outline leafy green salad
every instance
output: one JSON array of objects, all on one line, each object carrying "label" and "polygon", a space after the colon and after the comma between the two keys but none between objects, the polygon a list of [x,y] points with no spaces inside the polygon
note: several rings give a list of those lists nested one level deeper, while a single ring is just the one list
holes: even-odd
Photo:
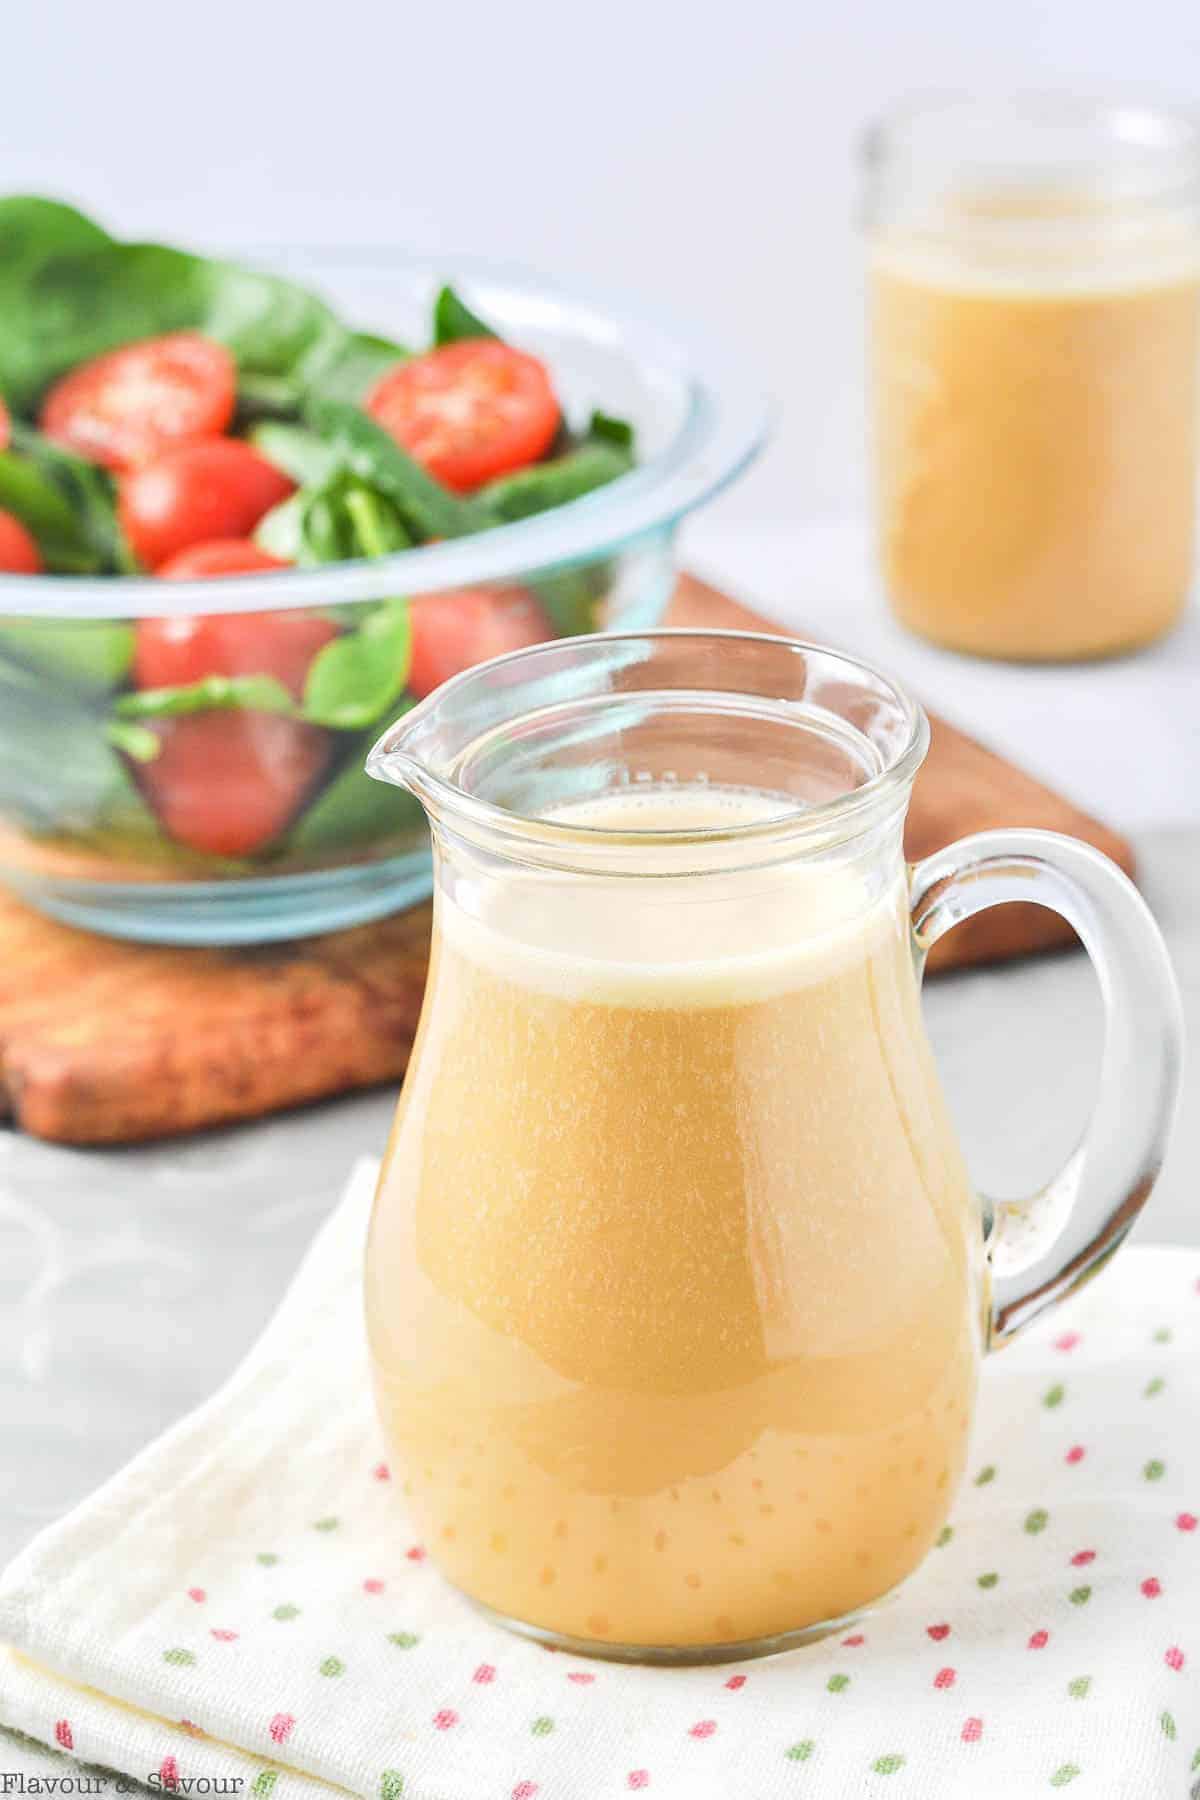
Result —
[{"label": "leafy green salad", "polygon": [[121,243],[73,208],[45,198],[0,199],[0,572],[115,577],[112,620],[0,616],[0,819],[27,838],[111,846],[114,836],[144,855],[236,874],[249,862],[293,867],[379,838],[397,803],[361,774],[362,751],[385,720],[473,662],[553,636],[593,629],[608,573],[596,565],[480,587],[353,605],[221,614],[172,612],[131,621],[121,618],[119,577],[142,572],[165,580],[215,578],[379,557],[416,545],[473,534],[573,502],[632,469],[633,429],[602,410],[571,426],[543,361],[503,339],[448,286],[435,296],[428,347],[416,348],[345,324],[320,297],[282,278],[162,245]]}]

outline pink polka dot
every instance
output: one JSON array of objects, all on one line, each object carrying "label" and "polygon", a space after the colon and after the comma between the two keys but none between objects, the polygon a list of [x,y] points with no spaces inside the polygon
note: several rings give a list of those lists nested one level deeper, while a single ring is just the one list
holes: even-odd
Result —
[{"label": "pink polka dot", "polygon": [[931,1625],[926,1628],[928,1636],[935,1642],[943,1641],[950,1633],[950,1626],[946,1623]]},{"label": "pink polka dot", "polygon": [[447,1730],[453,1728],[458,1722],[459,1715],[452,1709],[441,1709],[434,1716],[432,1721],[435,1727],[440,1730]]},{"label": "pink polka dot", "polygon": [[1032,1634],[1028,1641],[1028,1648],[1032,1650],[1042,1650],[1049,1641],[1049,1632],[1041,1628]]},{"label": "pink polka dot", "polygon": [[568,1671],[567,1680],[577,1685],[591,1685],[595,1679],[594,1673],[585,1671]]},{"label": "pink polka dot", "polygon": [[1095,1559],[1096,1551],[1089,1549],[1085,1549],[1076,1552],[1070,1559],[1073,1566],[1086,1566]]},{"label": "pink polka dot", "polygon": [[627,1785],[632,1790],[642,1790],[648,1787],[650,1783],[649,1772],[643,1769],[639,1769],[630,1772],[627,1778]]},{"label": "pink polka dot", "polygon": [[162,1787],[169,1790],[177,1790],[179,1783],[179,1772],[177,1760],[174,1756],[168,1755],[163,1760],[161,1764],[159,1774]]},{"label": "pink polka dot", "polygon": [[239,1635],[237,1631],[225,1628],[213,1628],[210,1635],[216,1640],[220,1642],[232,1642],[237,1640]]},{"label": "pink polka dot", "polygon": [[746,1685],[747,1677],[744,1675],[734,1675],[726,1681],[725,1685],[727,1689],[735,1691],[739,1690]]},{"label": "pink polka dot", "polygon": [[1192,1532],[1196,1530],[1198,1522],[1196,1514],[1185,1511],[1178,1514],[1175,1522],[1178,1529],[1185,1532]]},{"label": "pink polka dot", "polygon": [[487,1663],[482,1663],[475,1669],[472,1679],[476,1684],[489,1684],[494,1681],[496,1673],[495,1667]]},{"label": "pink polka dot", "polygon": [[1062,1353],[1070,1352],[1080,1343],[1081,1337],[1079,1333],[1074,1331],[1067,1331],[1054,1340],[1054,1348]]},{"label": "pink polka dot", "polygon": [[385,1482],[390,1480],[390,1470],[387,1462],[380,1462],[374,1468],[372,1472],[374,1479],[381,1482]]},{"label": "pink polka dot", "polygon": [[68,1720],[64,1718],[57,1721],[54,1728],[55,1741],[63,1748],[70,1750],[74,1748],[74,1742],[72,1729]]},{"label": "pink polka dot", "polygon": [[1084,1447],[1080,1445],[1074,1445],[1066,1453],[1065,1459],[1068,1464],[1077,1464],[1082,1461],[1086,1453]]},{"label": "pink polka dot", "polygon": [[974,1743],[979,1741],[983,1732],[983,1720],[978,1717],[969,1717],[963,1724],[961,1735],[962,1741],[966,1743]]},{"label": "pink polka dot", "polygon": [[193,1602],[200,1603],[204,1603],[207,1597],[206,1592],[203,1588],[193,1587],[187,1590],[188,1596]]},{"label": "pink polka dot", "polygon": [[1162,1590],[1159,1580],[1153,1576],[1142,1581],[1140,1588],[1141,1593],[1148,1598],[1155,1598],[1161,1595]]},{"label": "pink polka dot", "polygon": [[406,1556],[408,1560],[419,1563],[425,1560],[426,1556],[426,1552],[423,1546],[415,1545],[407,1549]]},{"label": "pink polka dot", "polygon": [[527,1780],[518,1783],[512,1790],[511,1800],[533,1800],[539,1790],[538,1783]]},{"label": "pink polka dot", "polygon": [[376,1578],[369,1578],[364,1580],[363,1584],[363,1591],[371,1595],[377,1595],[382,1594],[385,1590],[385,1584],[383,1580]]},{"label": "pink polka dot", "polygon": [[280,1713],[275,1715],[270,1722],[269,1735],[275,1743],[281,1745],[285,1743],[290,1735],[295,1725],[296,1721],[293,1715]]},{"label": "pink polka dot", "polygon": [[956,1680],[956,1671],[949,1667],[944,1667],[937,1672],[933,1685],[938,1689],[947,1689],[953,1686]]},{"label": "pink polka dot", "polygon": [[698,1722],[689,1728],[689,1735],[697,1739],[705,1739],[714,1735],[717,1729],[716,1721],[709,1719]]},{"label": "pink polka dot", "polygon": [[1184,1652],[1177,1646],[1171,1646],[1165,1653],[1164,1659],[1168,1667],[1177,1671],[1184,1667],[1185,1659]]},{"label": "pink polka dot", "polygon": [[866,1641],[864,1635],[860,1633],[855,1633],[842,1640],[843,1647],[857,1647],[862,1645]]}]

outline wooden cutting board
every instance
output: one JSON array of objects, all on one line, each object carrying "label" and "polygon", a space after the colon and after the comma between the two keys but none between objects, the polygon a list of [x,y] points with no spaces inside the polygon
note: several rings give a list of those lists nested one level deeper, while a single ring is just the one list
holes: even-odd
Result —
[{"label": "wooden cutting board", "polygon": [[[0,1100],[24,1130],[66,1143],[126,1143],[254,1116],[333,1094],[399,1078],[405,1067],[421,1002],[428,949],[429,908],[421,907],[383,921],[299,942],[225,951],[137,946],[105,939],[42,918],[14,900],[0,895]],[[905,846],[914,860],[968,832],[1006,825],[1038,826],[1086,838],[1132,872],[1132,854],[1126,842],[1004,759],[935,718],[931,751],[916,786]],[[1069,929],[1044,909],[1009,905],[968,920],[938,946],[934,960],[940,968],[1002,958],[1069,942]],[[671,623],[772,630],[769,624],[709,587],[684,576],[670,615]]]}]

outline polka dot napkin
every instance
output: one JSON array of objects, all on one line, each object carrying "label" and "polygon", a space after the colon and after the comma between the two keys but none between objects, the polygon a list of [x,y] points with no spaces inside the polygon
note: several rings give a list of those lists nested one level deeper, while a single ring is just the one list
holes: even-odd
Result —
[{"label": "polka dot napkin", "polygon": [[[683,1671],[625,1668],[547,1651],[485,1624],[444,1585],[407,1524],[376,1433],[366,1378],[358,1273],[372,1171],[362,1167],[257,1348],[223,1390],[24,1553],[0,1585],[0,1722],[51,1749],[181,1795],[215,1790],[280,1800],[343,1789],[371,1800],[731,1800],[1012,1800],[1069,1788],[1072,1800],[1149,1800],[1200,1793],[1200,1254],[1162,1249],[1127,1249],[1082,1297],[989,1364],[969,1473],[941,1542],[899,1597],[852,1631],[770,1661]],[[19,1754],[0,1739],[0,1770]]]}]

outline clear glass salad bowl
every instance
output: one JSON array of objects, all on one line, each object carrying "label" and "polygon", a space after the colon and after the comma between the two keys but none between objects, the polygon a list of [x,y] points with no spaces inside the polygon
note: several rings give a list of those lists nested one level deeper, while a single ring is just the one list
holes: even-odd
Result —
[{"label": "clear glass salad bowl", "polygon": [[[470,660],[546,637],[653,626],[666,610],[674,574],[673,541],[681,520],[743,470],[764,441],[767,408],[736,359],[698,337],[616,301],[466,258],[384,260],[292,251],[253,259],[314,288],[364,328],[421,343],[437,287],[450,281],[506,338],[547,362],[569,421],[598,408],[634,423],[639,457],[631,473],[563,507],[481,533],[367,560],[206,581],[0,574],[0,879],[38,908],[62,920],[120,937],[167,943],[226,945],[290,938],[361,922],[411,904],[430,889],[428,838],[420,810],[410,798],[366,778],[362,760],[388,718],[362,723],[351,693],[341,726],[313,727],[301,801],[265,844],[248,854],[199,852],[169,833],[138,755],[138,728],[116,728],[138,620],[289,611],[351,631],[386,600],[419,617],[436,672],[443,638],[461,667],[462,634],[474,637]],[[191,799],[209,814],[236,813],[248,764],[295,752],[277,745],[270,713],[242,713],[239,737],[225,734]]]}]

